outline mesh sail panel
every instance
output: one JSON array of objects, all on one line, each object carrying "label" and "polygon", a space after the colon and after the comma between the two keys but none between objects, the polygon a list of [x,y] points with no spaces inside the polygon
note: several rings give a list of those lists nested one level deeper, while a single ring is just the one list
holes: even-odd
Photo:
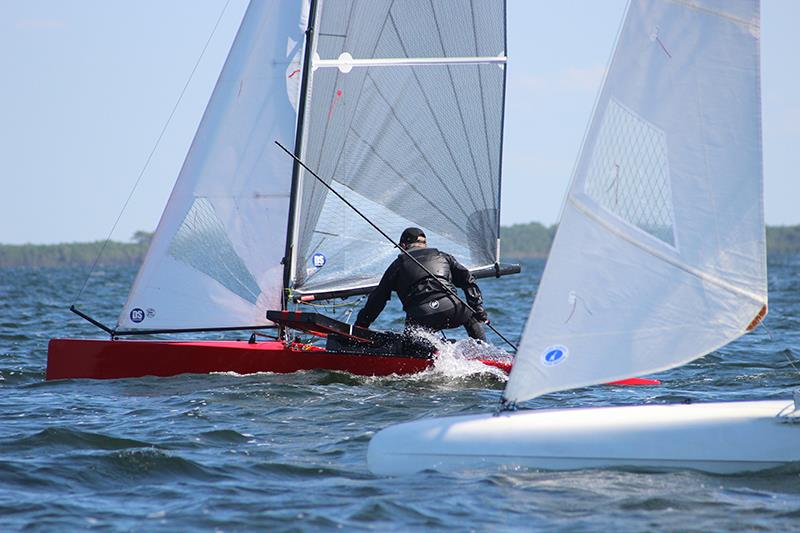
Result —
[{"label": "mesh sail panel", "polygon": [[[505,77],[503,62],[480,61],[505,55],[504,3],[500,1],[408,1],[398,2],[330,0],[324,2],[317,26],[316,65],[348,55],[355,61],[375,60],[353,68],[316,68],[306,107],[303,156],[307,164],[390,235],[397,237],[405,226],[421,226],[428,235],[430,245],[452,253],[469,268],[494,264],[499,233],[499,196],[502,119]],[[304,292],[375,284],[397,251],[310,175],[302,176],[294,287]],[[414,64],[414,60],[434,60],[427,64]]]},{"label": "mesh sail panel", "polygon": [[169,255],[191,267],[207,275],[241,298],[255,305],[261,290],[244,263],[235,250],[211,203],[206,198],[196,198],[186,217],[177,231],[169,247]]},{"label": "mesh sail panel", "polygon": [[667,154],[666,137],[663,131],[611,99],[606,108],[587,175],[585,187],[586,193],[604,207],[624,220],[669,244],[674,246],[672,201]]}]

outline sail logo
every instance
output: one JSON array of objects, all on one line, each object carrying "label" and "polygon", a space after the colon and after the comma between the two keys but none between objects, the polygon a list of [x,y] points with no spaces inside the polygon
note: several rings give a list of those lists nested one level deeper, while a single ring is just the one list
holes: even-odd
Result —
[{"label": "sail logo", "polygon": [[137,323],[141,323],[145,318],[145,311],[140,308],[133,308],[130,313],[130,318],[132,322]]},{"label": "sail logo", "polygon": [[557,365],[563,362],[568,356],[568,347],[561,345],[554,345],[546,348],[542,354],[541,359],[542,364],[549,366]]},{"label": "sail logo", "polygon": [[326,263],[326,258],[324,254],[320,253],[315,253],[312,257],[312,263],[314,267],[319,268],[323,267]]},{"label": "sail logo", "polygon": [[325,254],[316,253],[311,258],[311,264],[318,268],[323,268],[328,261],[329,260],[325,259]]}]

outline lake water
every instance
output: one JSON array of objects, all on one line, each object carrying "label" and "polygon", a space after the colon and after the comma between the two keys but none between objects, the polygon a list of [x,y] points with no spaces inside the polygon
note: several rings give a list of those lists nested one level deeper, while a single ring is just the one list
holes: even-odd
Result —
[{"label": "lake water", "polygon": [[[800,467],[793,466],[758,474],[723,476],[694,472],[646,473],[615,470],[548,472],[529,470],[474,471],[449,474],[427,472],[400,478],[375,477],[366,469],[365,454],[371,434],[388,425],[423,417],[482,412],[495,408],[504,385],[503,375],[449,358],[433,370],[410,377],[368,378],[322,371],[282,375],[201,375],[104,381],[78,380],[44,382],[48,338],[104,335],[66,310],[86,278],[81,269],[0,271],[0,530],[174,531],[181,529],[236,531],[374,530],[629,531],[800,530]],[[657,375],[663,385],[639,388],[602,386],[548,395],[525,405],[539,407],[784,398],[800,385],[800,375],[789,362],[800,355],[800,257],[770,261],[770,312],[764,326],[725,348],[684,367]],[[519,337],[544,263],[526,262],[523,275],[481,282],[493,324],[515,342]],[[97,272],[80,301],[82,309],[112,325],[135,272],[129,268]],[[398,328],[403,320],[395,298],[376,326]]]}]

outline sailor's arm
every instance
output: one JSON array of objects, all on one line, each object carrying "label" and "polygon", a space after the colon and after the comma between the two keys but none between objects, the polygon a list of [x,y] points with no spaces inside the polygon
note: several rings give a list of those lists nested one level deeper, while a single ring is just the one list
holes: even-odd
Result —
[{"label": "sailor's arm", "polygon": [[356,319],[355,325],[366,328],[378,317],[385,307],[391,296],[391,292],[393,289],[396,270],[394,262],[385,272],[378,285],[370,294],[364,307],[359,312]]},{"label": "sailor's arm", "polygon": [[464,290],[466,296],[467,304],[476,312],[474,316],[481,321],[486,321],[488,318],[484,309],[482,294],[472,273],[452,256],[447,254],[448,259],[450,262],[452,276],[454,285]]}]

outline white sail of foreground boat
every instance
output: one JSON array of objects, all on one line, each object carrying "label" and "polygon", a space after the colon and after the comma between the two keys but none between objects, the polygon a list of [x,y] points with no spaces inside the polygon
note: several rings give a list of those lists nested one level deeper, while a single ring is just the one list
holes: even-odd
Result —
[{"label": "white sail of foreground boat", "polygon": [[767,313],[766,253],[762,185],[759,4],[757,0],[631,0],[563,208],[559,227],[502,400],[506,409],[498,414],[423,420],[384,429],[372,439],[367,457],[372,472],[389,474],[499,464],[561,469],[620,466],[655,468],[692,468],[723,473],[769,468],[800,459],[800,424],[795,424],[796,403],[791,400],[569,409],[512,412],[515,404],[544,394],[677,367],[719,348],[755,328]]}]

